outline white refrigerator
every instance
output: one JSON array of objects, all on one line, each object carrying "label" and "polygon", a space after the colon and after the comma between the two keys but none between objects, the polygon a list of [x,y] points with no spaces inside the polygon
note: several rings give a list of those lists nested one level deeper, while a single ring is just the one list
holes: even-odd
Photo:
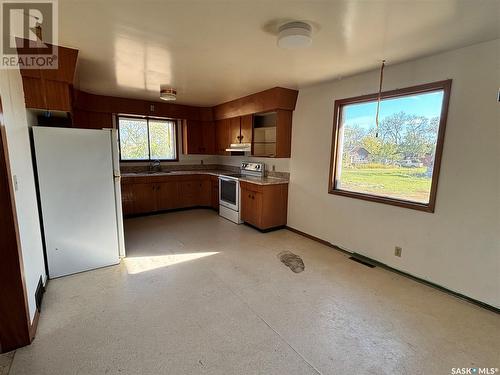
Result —
[{"label": "white refrigerator", "polygon": [[98,130],[43,127],[35,126],[33,130],[33,138],[43,227],[49,278],[54,278],[111,265],[118,264],[121,257],[125,256],[121,199],[119,157],[116,130],[106,129]]}]

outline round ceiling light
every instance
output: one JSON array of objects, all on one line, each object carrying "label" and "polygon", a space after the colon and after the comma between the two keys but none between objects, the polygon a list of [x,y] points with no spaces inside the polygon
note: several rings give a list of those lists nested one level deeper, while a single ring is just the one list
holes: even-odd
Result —
[{"label": "round ceiling light", "polygon": [[161,85],[160,88],[160,99],[167,101],[175,101],[176,99],[176,95],[177,93],[175,89],[165,85]]},{"label": "round ceiling light", "polygon": [[295,49],[307,47],[311,45],[312,41],[312,27],[308,24],[304,22],[296,21],[287,23],[279,27],[279,31],[277,44],[280,48],[291,49]]}]

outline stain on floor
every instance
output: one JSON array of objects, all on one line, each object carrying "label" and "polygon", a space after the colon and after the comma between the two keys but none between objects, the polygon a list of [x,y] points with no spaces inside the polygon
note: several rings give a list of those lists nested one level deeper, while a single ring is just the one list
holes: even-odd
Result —
[{"label": "stain on floor", "polygon": [[288,267],[295,273],[299,273],[303,271],[304,271],[305,267],[303,261],[300,256],[297,255],[289,251],[283,251],[278,254],[278,257],[280,261]]}]

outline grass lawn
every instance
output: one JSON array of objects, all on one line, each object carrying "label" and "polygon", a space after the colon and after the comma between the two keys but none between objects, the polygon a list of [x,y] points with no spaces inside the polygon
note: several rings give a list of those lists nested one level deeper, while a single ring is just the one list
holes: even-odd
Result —
[{"label": "grass lawn", "polygon": [[427,167],[419,168],[405,168],[401,167],[387,168],[349,168],[343,167],[341,177],[341,189],[356,192],[381,195],[394,198],[427,203],[431,186],[431,178],[423,177]]}]

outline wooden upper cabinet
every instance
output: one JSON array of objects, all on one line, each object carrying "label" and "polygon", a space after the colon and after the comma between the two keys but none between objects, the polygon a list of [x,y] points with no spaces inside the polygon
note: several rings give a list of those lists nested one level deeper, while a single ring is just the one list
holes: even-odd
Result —
[{"label": "wooden upper cabinet", "polygon": [[279,109],[291,111],[295,109],[296,102],[299,91],[280,87],[276,87],[271,89],[266,90],[227,102],[217,105],[213,109],[213,114],[215,119],[233,118],[239,116],[243,116],[251,114],[274,111]]},{"label": "wooden upper cabinet", "polygon": [[210,155],[215,153],[215,125],[213,121],[201,121],[202,144],[202,149],[203,153]]},{"label": "wooden upper cabinet", "polygon": [[240,116],[229,119],[230,127],[230,144],[245,143],[251,143],[252,139],[253,115],[247,115],[245,116]]},{"label": "wooden upper cabinet", "polygon": [[185,120],[182,123],[182,145],[184,154],[197,154],[201,153],[202,143],[202,132],[201,127],[199,121]]},{"label": "wooden upper cabinet", "polygon": [[229,119],[230,127],[230,137],[229,144],[235,144],[240,143],[241,129],[241,119],[240,117],[237,117]]},{"label": "wooden upper cabinet", "polygon": [[24,76],[22,77],[25,102],[26,108],[46,108],[46,102],[45,89],[46,88],[42,87],[42,82],[40,78],[33,78],[29,76]]},{"label": "wooden upper cabinet", "polygon": [[21,69],[25,98],[26,107],[29,108],[70,112],[72,109],[72,87],[76,65],[78,50],[58,46],[58,69]]},{"label": "wooden upper cabinet", "polygon": [[184,154],[213,154],[215,150],[215,131],[214,122],[209,121],[184,120],[183,123],[182,142]]},{"label": "wooden upper cabinet", "polygon": [[241,143],[251,143],[252,141],[253,125],[253,115],[251,114],[249,115],[241,116],[241,125],[240,129],[241,137]]},{"label": "wooden upper cabinet", "polygon": [[282,110],[278,110],[276,120],[276,157],[281,158],[291,158],[291,147],[292,125],[292,111]]},{"label": "wooden upper cabinet", "polygon": [[75,128],[99,129],[106,128],[113,128],[113,116],[111,113],[87,111],[78,109],[73,109],[72,118],[72,126]]},{"label": "wooden upper cabinet", "polygon": [[46,108],[51,110],[60,111],[70,112],[72,107],[71,102],[71,90],[70,85],[64,82],[58,81],[49,80],[45,80],[44,83],[46,95],[45,98]]},{"label": "wooden upper cabinet", "polygon": [[222,119],[224,120],[219,120],[215,122],[215,146],[216,144],[215,154],[222,155],[229,155],[229,153],[225,151],[230,145],[230,119]]},{"label": "wooden upper cabinet", "polygon": [[41,78],[48,80],[63,82],[69,84],[73,84],[78,54],[78,50],[64,47],[58,46],[58,69],[47,69],[41,70]]}]

